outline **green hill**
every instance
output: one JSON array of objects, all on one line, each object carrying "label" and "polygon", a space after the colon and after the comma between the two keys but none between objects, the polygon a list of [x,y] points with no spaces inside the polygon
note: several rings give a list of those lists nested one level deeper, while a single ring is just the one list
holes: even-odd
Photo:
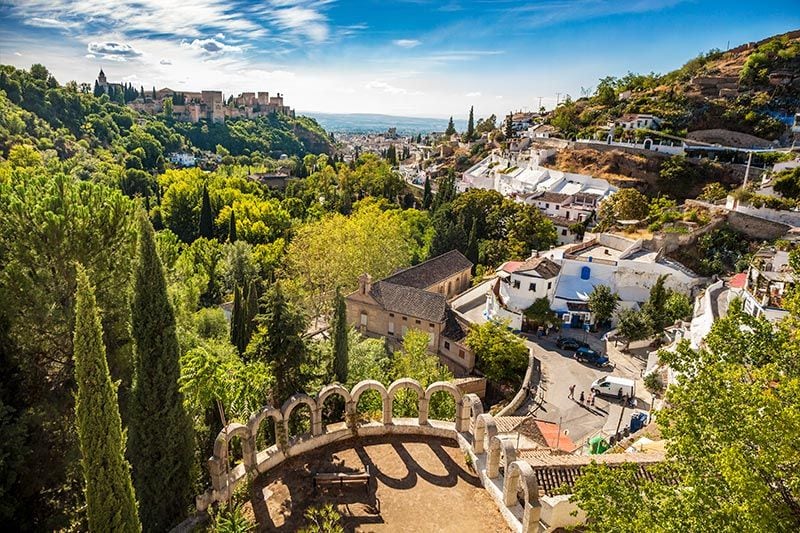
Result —
[{"label": "green hill", "polygon": [[595,135],[610,121],[627,113],[651,113],[663,119],[661,131],[682,137],[693,131],[719,129],[747,134],[772,141],[788,139],[788,118],[800,109],[800,31],[794,31],[759,42],[746,44],[725,52],[712,50],[689,61],[681,68],[663,75],[630,73],[620,78],[610,76],[600,80],[593,94],[576,100],[568,99],[551,114],[550,123],[559,128],[566,137]]},{"label": "green hill", "polygon": [[87,168],[89,174],[102,163],[117,164],[147,172],[156,172],[163,169],[167,154],[174,151],[191,149],[214,151],[219,144],[230,156],[265,162],[282,154],[301,157],[308,153],[331,152],[331,146],[328,135],[316,121],[307,117],[294,117],[278,114],[252,119],[234,119],[221,124],[177,122],[164,116],[139,113],[120,103],[110,100],[107,95],[95,96],[90,92],[83,92],[74,81],[61,85],[42,65],[35,65],[28,71],[0,64],[0,157],[7,157],[12,146],[26,143],[46,155],[51,154],[61,160],[70,162],[72,168]]}]

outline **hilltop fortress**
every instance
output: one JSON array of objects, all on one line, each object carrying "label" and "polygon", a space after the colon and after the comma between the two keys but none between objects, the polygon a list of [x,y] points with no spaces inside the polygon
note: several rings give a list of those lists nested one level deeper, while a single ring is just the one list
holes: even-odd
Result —
[{"label": "hilltop fortress", "polygon": [[204,120],[211,122],[221,122],[233,118],[252,118],[277,113],[295,117],[295,112],[291,107],[284,105],[283,94],[279,93],[272,97],[268,92],[244,92],[235,97],[231,95],[225,101],[222,91],[206,90],[198,91],[177,91],[170,88],[153,89],[146,92],[143,87],[139,90],[119,83],[109,83],[102,68],[95,83],[94,90],[96,95],[105,94],[121,100],[130,107],[138,111],[154,114],[163,112],[166,100],[171,99],[173,119],[182,121],[197,122]]}]

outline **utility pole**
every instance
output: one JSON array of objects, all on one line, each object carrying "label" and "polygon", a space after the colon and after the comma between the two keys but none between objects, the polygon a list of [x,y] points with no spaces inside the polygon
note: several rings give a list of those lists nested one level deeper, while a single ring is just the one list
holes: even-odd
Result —
[{"label": "utility pole", "polygon": [[619,434],[619,429],[622,421],[625,409],[625,405],[623,402],[622,407],[616,428],[615,435]]},{"label": "utility pole", "polygon": [[562,93],[558,92],[557,93],[556,107],[558,106],[560,99],[560,94]]}]

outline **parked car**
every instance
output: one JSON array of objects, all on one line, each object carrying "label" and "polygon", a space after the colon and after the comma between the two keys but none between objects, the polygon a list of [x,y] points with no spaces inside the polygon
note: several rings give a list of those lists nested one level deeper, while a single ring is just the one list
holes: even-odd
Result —
[{"label": "parked car", "polygon": [[590,390],[596,394],[600,394],[617,397],[626,396],[632,399],[635,395],[635,383],[633,380],[616,376],[604,376],[591,383]]},{"label": "parked car", "polygon": [[608,364],[609,360],[607,357],[596,351],[586,347],[581,347],[576,350],[574,358],[575,357],[578,361],[590,363],[598,367],[602,367]]},{"label": "parked car", "polygon": [[561,336],[557,338],[556,344],[559,348],[569,350],[576,350],[580,348],[586,347],[590,346],[588,344],[577,339],[570,337]]}]

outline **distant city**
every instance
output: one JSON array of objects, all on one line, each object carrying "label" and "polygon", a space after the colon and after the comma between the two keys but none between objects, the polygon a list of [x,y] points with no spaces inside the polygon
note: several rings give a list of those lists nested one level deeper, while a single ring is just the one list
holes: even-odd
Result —
[{"label": "distant city", "polygon": [[[396,128],[397,134],[402,136],[443,132],[447,128],[448,118],[432,118],[408,117],[378,114],[345,114],[297,111],[301,114],[313,118],[327,131],[334,133],[380,133],[385,132],[391,128]],[[466,128],[467,120],[454,119],[455,126],[460,132]]]}]

